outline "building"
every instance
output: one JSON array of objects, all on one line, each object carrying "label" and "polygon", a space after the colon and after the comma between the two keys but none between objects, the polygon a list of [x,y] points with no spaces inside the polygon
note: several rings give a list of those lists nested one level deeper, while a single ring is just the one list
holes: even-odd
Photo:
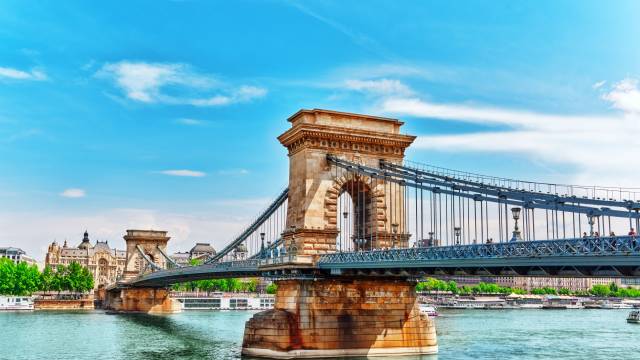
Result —
[{"label": "building", "polygon": [[206,260],[208,258],[215,255],[216,253],[215,249],[208,243],[196,243],[196,245],[189,251],[190,259]]},{"label": "building", "polygon": [[171,255],[172,260],[176,262],[179,265],[185,266],[190,265],[191,260],[197,259],[202,262],[206,261],[209,258],[216,255],[216,250],[208,243],[196,243],[189,252],[177,252]]},{"label": "building", "polygon": [[85,231],[82,241],[77,247],[68,247],[66,239],[62,247],[55,241],[49,245],[45,260],[45,266],[49,266],[54,269],[59,265],[63,265],[68,266],[71,262],[76,262],[86,267],[93,273],[95,288],[115,283],[117,278],[122,275],[125,266],[126,258],[126,251],[114,249],[110,248],[107,241],[98,241],[92,246],[88,232]]},{"label": "building", "polygon": [[619,286],[622,284],[620,278],[602,278],[580,277],[547,277],[537,276],[533,277],[527,276],[520,277],[514,276],[500,276],[495,278],[496,283],[501,286],[524,289],[528,291],[537,288],[542,288],[546,287],[553,288],[557,290],[562,289],[567,289],[571,291],[587,291],[595,285],[607,285],[614,283]]},{"label": "building", "polygon": [[27,255],[25,251],[19,248],[11,247],[0,247],[0,258],[6,258],[10,259],[17,264],[21,262],[25,262],[29,265],[37,264],[34,258]]}]

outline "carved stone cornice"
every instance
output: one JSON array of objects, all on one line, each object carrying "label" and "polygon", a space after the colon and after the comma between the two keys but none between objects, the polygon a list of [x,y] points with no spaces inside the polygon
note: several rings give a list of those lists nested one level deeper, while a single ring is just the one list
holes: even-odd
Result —
[{"label": "carved stone cornice", "polygon": [[277,138],[289,151],[290,156],[304,149],[312,149],[343,152],[348,152],[368,154],[385,157],[403,157],[405,149],[415,140],[415,136],[399,134],[395,134],[334,126],[310,124],[297,124]]}]

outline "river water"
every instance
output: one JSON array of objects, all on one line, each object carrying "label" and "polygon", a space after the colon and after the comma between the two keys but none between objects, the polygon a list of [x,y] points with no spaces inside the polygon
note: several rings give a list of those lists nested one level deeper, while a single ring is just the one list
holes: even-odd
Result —
[{"label": "river water", "polygon": [[[167,316],[133,315],[108,315],[100,311],[90,312],[0,312],[0,359],[218,359],[239,359],[245,321],[252,316],[252,312],[188,312]],[[412,360],[475,359],[640,359],[640,324],[627,324],[625,320],[629,310],[478,310],[452,311],[444,310],[436,320],[440,354],[431,356],[401,358]]]}]

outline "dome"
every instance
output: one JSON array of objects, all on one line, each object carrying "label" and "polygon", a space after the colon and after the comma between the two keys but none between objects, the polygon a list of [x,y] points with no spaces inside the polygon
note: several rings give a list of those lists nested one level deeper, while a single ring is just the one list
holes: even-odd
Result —
[{"label": "dome", "polygon": [[196,243],[196,245],[190,250],[190,254],[194,255],[195,254],[199,255],[204,254],[215,255],[216,253],[215,249],[208,243]]},{"label": "dome", "polygon": [[84,236],[81,243],[78,247],[78,249],[87,249],[91,248],[91,246],[89,236],[87,231],[85,231],[84,234]]}]

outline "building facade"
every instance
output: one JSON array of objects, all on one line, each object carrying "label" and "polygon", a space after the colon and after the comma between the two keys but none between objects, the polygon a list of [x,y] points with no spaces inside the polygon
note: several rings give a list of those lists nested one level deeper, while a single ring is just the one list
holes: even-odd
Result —
[{"label": "building facade", "polygon": [[76,262],[83,266],[87,267],[93,275],[96,289],[116,282],[117,278],[122,275],[125,267],[126,259],[126,251],[114,249],[110,248],[107,241],[98,241],[92,246],[88,232],[85,231],[82,241],[77,247],[68,247],[66,239],[62,247],[55,241],[49,245],[45,260],[45,266],[50,266],[53,270],[59,265],[63,265],[68,266],[71,262]]},{"label": "building facade", "polygon": [[190,265],[191,260],[195,259],[203,262],[216,254],[216,250],[208,243],[196,243],[189,252],[176,252],[169,257],[179,265],[186,266]]},{"label": "building facade", "polygon": [[37,264],[34,258],[27,255],[25,251],[19,248],[13,247],[0,247],[0,258],[7,258],[11,260],[17,264],[21,262],[25,262],[29,265]]}]

